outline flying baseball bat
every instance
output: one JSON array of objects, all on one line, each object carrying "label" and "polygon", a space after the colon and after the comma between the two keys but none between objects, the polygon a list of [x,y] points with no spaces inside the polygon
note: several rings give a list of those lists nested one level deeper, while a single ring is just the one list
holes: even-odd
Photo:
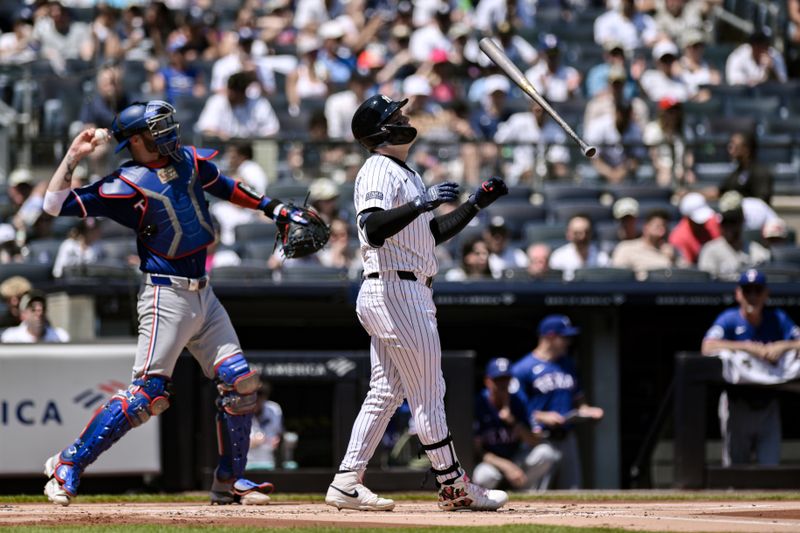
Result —
[{"label": "flying baseball bat", "polygon": [[530,82],[519,69],[513,63],[496,43],[488,37],[481,39],[479,45],[481,50],[515,83],[540,106],[550,115],[579,146],[586,157],[590,158],[594,157],[597,151],[596,148],[588,145],[584,142],[558,113],[536,90]]}]

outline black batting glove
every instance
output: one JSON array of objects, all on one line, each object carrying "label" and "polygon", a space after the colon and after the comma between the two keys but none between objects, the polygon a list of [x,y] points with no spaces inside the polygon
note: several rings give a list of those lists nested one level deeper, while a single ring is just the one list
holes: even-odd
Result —
[{"label": "black batting glove", "polygon": [[458,198],[458,194],[459,184],[452,182],[444,182],[439,184],[432,186],[425,191],[425,193],[416,198],[413,203],[419,213],[430,211],[434,209],[443,203],[452,201]]},{"label": "black batting glove", "polygon": [[504,181],[498,177],[492,177],[482,183],[476,191],[470,196],[469,201],[481,209],[485,208],[502,196],[508,194],[508,189]]}]

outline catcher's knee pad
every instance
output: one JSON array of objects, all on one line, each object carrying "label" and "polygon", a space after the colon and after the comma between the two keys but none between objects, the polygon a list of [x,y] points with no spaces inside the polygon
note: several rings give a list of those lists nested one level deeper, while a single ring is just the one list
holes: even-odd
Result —
[{"label": "catcher's knee pad", "polygon": [[82,433],[71,446],[62,451],[59,456],[54,475],[67,491],[73,493],[78,484],[78,477],[83,470],[132,428],[140,425],[148,420],[150,416],[162,413],[169,405],[168,379],[160,376],[146,376],[134,381],[127,390],[118,392],[101,408],[96,412]]},{"label": "catcher's knee pad", "polygon": [[244,357],[240,354],[236,354],[220,362],[216,368],[216,377],[217,387],[220,395],[217,401],[217,406],[220,410],[232,415],[241,415],[254,413],[257,407],[257,391],[260,385],[260,380],[256,371],[251,371]]}]

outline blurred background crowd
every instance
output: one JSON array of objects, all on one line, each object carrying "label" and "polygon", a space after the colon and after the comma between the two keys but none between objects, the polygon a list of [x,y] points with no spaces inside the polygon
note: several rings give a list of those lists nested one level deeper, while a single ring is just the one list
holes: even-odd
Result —
[{"label": "blurred background crowd", "polygon": [[[452,281],[480,279],[559,280],[734,279],[743,269],[760,264],[776,280],[800,277],[800,251],[796,248],[793,212],[800,187],[798,48],[800,41],[800,1],[728,0],[432,0],[164,0],[5,0],[0,7],[0,262],[7,273],[19,272],[34,280],[89,275],[125,275],[136,267],[135,242],[125,230],[101,220],[61,220],[42,213],[43,188],[72,137],[85,126],[110,127],[114,114],[132,102],[158,98],[176,105],[183,143],[221,149],[216,161],[225,173],[270,196],[312,203],[331,224],[331,242],[321,253],[305,260],[284,261],[274,250],[275,228],[265,217],[223,202],[211,206],[219,228],[219,241],[209,255],[208,269],[218,279],[358,279],[360,271],[352,212],[353,181],[367,154],[351,140],[350,119],[359,103],[375,92],[408,99],[407,111],[420,133],[409,163],[430,183],[454,179],[468,190],[490,175],[501,175],[511,186],[510,195],[484,212],[461,234],[439,250],[440,278]],[[492,34],[508,55],[588,143],[599,147],[599,157],[586,160],[558,126],[505,77],[477,48],[479,38]],[[109,144],[75,173],[73,187],[100,179],[119,162]]]}]

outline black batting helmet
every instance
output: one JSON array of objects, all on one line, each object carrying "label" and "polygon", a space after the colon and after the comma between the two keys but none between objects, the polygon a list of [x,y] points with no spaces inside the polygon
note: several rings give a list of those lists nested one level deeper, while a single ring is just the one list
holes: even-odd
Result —
[{"label": "black batting helmet", "polygon": [[416,136],[418,130],[408,125],[387,123],[387,120],[407,103],[408,99],[400,101],[394,101],[390,98],[381,94],[376,94],[362,103],[354,114],[351,125],[352,132],[356,140],[369,151],[386,144],[397,145],[410,143]]}]

